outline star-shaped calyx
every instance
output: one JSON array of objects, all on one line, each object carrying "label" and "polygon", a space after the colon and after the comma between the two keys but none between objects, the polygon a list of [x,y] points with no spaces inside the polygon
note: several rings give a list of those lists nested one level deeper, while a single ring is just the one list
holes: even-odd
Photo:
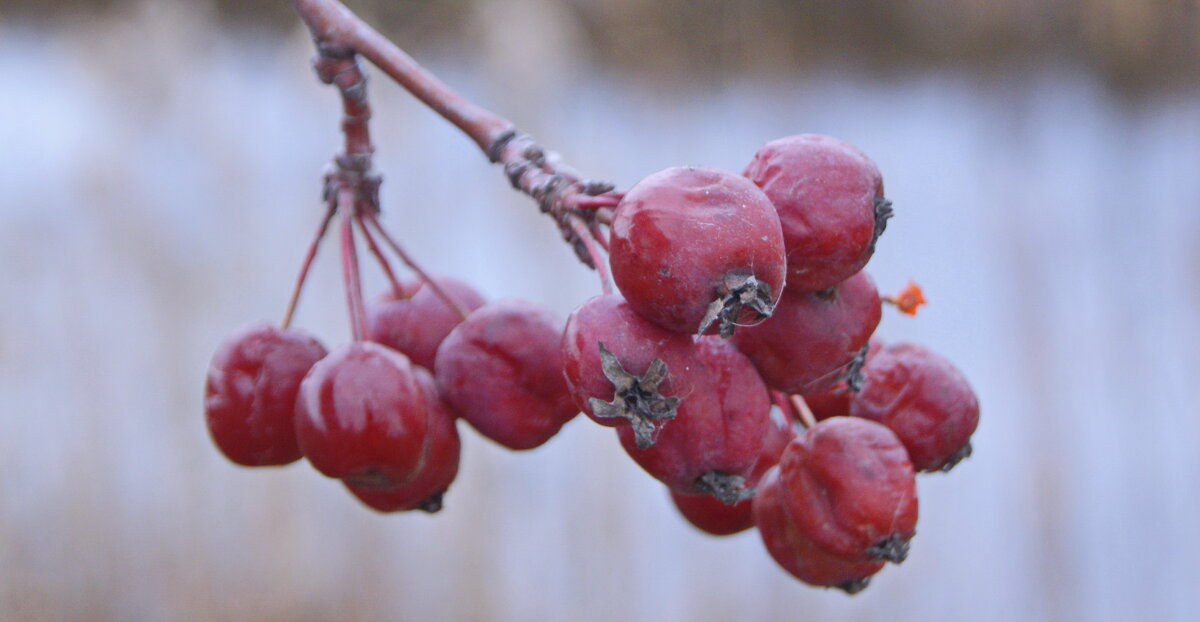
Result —
[{"label": "star-shaped calyx", "polygon": [[640,377],[627,372],[614,355],[602,343],[598,343],[601,363],[603,373],[614,386],[613,402],[606,402],[597,398],[590,398],[589,403],[595,416],[599,418],[623,418],[629,421],[634,433],[638,449],[646,449],[654,444],[658,433],[665,421],[675,417],[680,398],[662,396],[658,387],[667,378],[668,370],[666,363],[659,358],[655,358]]},{"label": "star-shaped calyx", "polygon": [[718,331],[721,336],[728,338],[732,335],[742,308],[748,307],[756,311],[760,320],[770,317],[774,308],[770,285],[752,275],[736,274],[727,274],[723,280],[721,296],[711,302],[707,308],[696,333],[702,336],[714,322],[718,322]]},{"label": "star-shaped calyx", "polygon": [[734,505],[742,501],[752,498],[755,494],[755,489],[745,487],[745,477],[733,475],[714,470],[710,470],[698,477],[694,483],[694,488],[700,492],[712,495],[726,505]]}]

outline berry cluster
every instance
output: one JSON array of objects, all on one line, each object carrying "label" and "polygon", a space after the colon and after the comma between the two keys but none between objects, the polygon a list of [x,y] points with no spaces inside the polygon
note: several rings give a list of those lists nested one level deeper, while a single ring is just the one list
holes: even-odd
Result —
[{"label": "berry cluster", "polygon": [[[580,411],[601,425],[614,427],[622,448],[645,471],[666,485],[684,518],[706,532],[722,536],[757,527],[773,559],[803,582],[857,592],[887,563],[905,560],[917,520],[916,472],[947,471],[969,454],[980,407],[966,379],[947,361],[922,346],[873,339],[884,300],[911,314],[925,300],[914,285],[895,298],[882,298],[864,269],[891,214],[879,171],[861,151],[833,137],[800,134],[767,143],[741,175],[709,168],[672,168],[650,175],[624,193],[581,191],[568,214],[573,238],[599,272],[604,293],[581,304],[563,323],[537,304],[513,301],[487,303],[471,286],[451,278],[428,278],[376,219],[378,179],[345,166],[327,179],[328,213],[309,252],[282,328],[260,323],[235,332],[217,351],[207,379],[206,416],[213,441],[230,460],[246,466],[284,465],[303,457],[322,474],[339,480],[363,503],[382,512],[437,509],[457,473],[461,444],[455,421],[463,418],[482,435],[514,451],[543,445]],[[339,216],[346,291],[354,340],[330,352],[289,322],[309,265],[329,223]],[[363,303],[355,240],[363,239],[391,284],[372,304]],[[417,274],[412,280],[399,280],[376,240],[380,238]],[[611,293],[605,263],[619,293]]]}]

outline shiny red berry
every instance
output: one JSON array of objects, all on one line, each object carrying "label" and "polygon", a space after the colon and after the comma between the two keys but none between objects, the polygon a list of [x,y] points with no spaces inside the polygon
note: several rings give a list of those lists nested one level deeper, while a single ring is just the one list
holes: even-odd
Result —
[{"label": "shiny red berry", "polygon": [[420,470],[408,483],[398,487],[385,489],[362,487],[346,482],[347,488],[364,504],[380,512],[392,512],[418,509],[432,513],[442,509],[444,494],[457,476],[459,465],[461,446],[454,415],[440,399],[433,376],[420,367],[413,369],[429,408],[428,434]]},{"label": "shiny red berry", "polygon": [[724,335],[732,334],[735,325],[753,324],[769,316],[783,289],[785,268],[783,238],[775,208],[758,187],[741,176],[716,169],[698,167],[671,168],[651,175],[631,187],[616,208],[611,229],[611,265],[614,282],[634,310],[656,324],[673,331],[693,334],[719,331]]},{"label": "shiny red berry", "polygon": [[786,291],[771,319],[759,325],[740,330],[734,337],[735,343],[753,362],[769,387],[788,393],[810,394],[825,391],[846,375],[846,367],[866,344],[881,319],[881,302],[873,281],[865,272],[860,272],[830,290],[820,292]]},{"label": "shiny red berry", "polygon": [[371,342],[356,342],[341,347],[314,365],[301,384],[296,406],[296,428],[300,446],[310,463],[321,473],[365,488],[386,489],[408,484],[421,469],[428,432],[428,407],[409,360],[398,352]]},{"label": "shiny red berry", "polygon": [[[753,499],[745,499],[730,506],[711,495],[669,490],[671,498],[679,511],[690,523],[699,529],[713,535],[729,535],[743,531],[754,525],[752,506]],[[778,463],[785,446],[796,436],[791,421],[778,410],[773,410],[771,421],[752,471],[746,480],[747,487],[756,488],[764,473]]]},{"label": "shiny red berry", "polygon": [[[367,338],[405,354],[414,363],[432,371],[438,346],[442,341],[463,319],[457,310],[448,305],[429,285],[417,281],[405,285],[406,292],[387,291],[367,307]],[[450,277],[435,277],[434,282],[467,314],[485,304],[483,297],[468,284]]]},{"label": "shiny red berry", "polygon": [[463,418],[485,436],[511,449],[531,449],[544,443],[578,413],[563,376],[561,353],[562,323],[550,311],[528,302],[504,301],[483,306],[474,312],[443,341],[436,358],[435,373],[442,397]]},{"label": "shiny red berry", "polygon": [[868,420],[850,417],[835,417],[818,423],[788,445],[779,463],[781,492],[789,514],[799,532],[812,541],[815,547],[831,555],[852,562],[890,561],[899,563],[906,557],[910,540],[915,533],[918,510],[914,469],[905,449],[894,433],[885,426]]},{"label": "shiny red berry", "polygon": [[603,295],[591,298],[569,315],[561,342],[563,372],[576,406],[598,423],[614,427],[632,425],[639,446],[651,446],[661,427],[667,426],[674,416],[681,397],[693,393],[694,377],[703,373],[690,336],[664,329],[640,316],[618,295]]},{"label": "shiny red berry", "polygon": [[787,284],[791,291],[818,291],[830,288],[862,269],[873,253],[876,240],[891,214],[890,202],[884,199],[882,178],[875,164],[855,147],[838,139],[820,135],[806,134],[786,137],[769,142],[757,152],[744,174],[764,191],[776,208],[781,222],[788,265]]},{"label": "shiny red berry", "polygon": [[906,448],[915,468],[920,471],[947,471],[971,453],[970,438],[979,422],[979,404],[976,396],[965,377],[947,360],[923,346],[909,343],[890,344],[866,362],[862,389],[850,400],[849,414],[882,423],[895,432]]},{"label": "shiny red berry", "polygon": [[293,422],[295,403],[301,381],[312,366],[326,355],[326,350],[315,338],[297,329],[281,329],[266,322],[242,327],[223,342],[214,356],[207,375],[205,405],[206,422],[214,443],[233,462],[246,466],[285,465],[302,457],[296,438]]},{"label": "shiny red berry", "polygon": [[618,429],[619,438],[627,453],[648,473],[675,491],[709,494],[730,506],[753,495],[753,489],[747,482],[760,455],[764,439],[771,425],[770,414],[771,402],[766,388],[750,361],[727,341],[718,337],[700,337],[695,340],[696,357],[703,368],[702,382],[694,383],[692,391],[681,396],[675,418],[663,428],[653,447],[638,447],[634,431],[629,426]]}]

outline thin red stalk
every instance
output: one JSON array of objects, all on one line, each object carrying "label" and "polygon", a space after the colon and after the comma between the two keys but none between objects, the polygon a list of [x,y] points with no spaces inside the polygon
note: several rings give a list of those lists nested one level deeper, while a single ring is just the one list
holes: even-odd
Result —
[{"label": "thin red stalk", "polygon": [[769,392],[772,403],[780,409],[789,421],[797,419],[795,411],[786,394],[780,391],[771,389]]},{"label": "thin red stalk", "polygon": [[[599,211],[620,198],[609,183],[583,180],[576,172],[515,127],[511,122],[464,98],[423,68],[401,49],[364,22],[342,4],[334,0],[289,0],[312,33],[323,55],[330,56],[352,52],[362,55],[422,102],[470,137],[491,161],[502,164],[512,186],[535,199],[541,209],[554,217],[565,240],[573,246],[580,260],[587,264],[591,261],[581,242],[563,219],[565,212],[580,211],[571,205],[576,202],[597,204],[587,211]],[[582,197],[596,197],[595,201]]]},{"label": "thin red stalk", "polygon": [[401,260],[407,266],[414,271],[425,284],[430,287],[441,300],[453,309],[464,321],[469,313],[442,289],[400,246],[380,224],[375,214],[367,213],[365,217],[384,241]]},{"label": "thin red stalk", "polygon": [[612,287],[605,257],[600,253],[597,242],[586,224],[578,216],[572,215],[569,218],[569,224],[586,248],[599,277],[603,294],[608,295],[612,294]]},{"label": "thin red stalk", "polygon": [[580,209],[590,209],[615,208],[619,203],[624,193],[613,193],[596,196],[582,195],[575,195],[566,201],[569,207]]},{"label": "thin red stalk", "polygon": [[399,282],[389,262],[377,244],[371,232],[367,227],[361,214],[355,216],[355,221],[367,244],[369,250],[374,257],[381,268],[393,289],[394,295],[398,299],[407,297],[404,289]]},{"label": "thin red stalk", "polygon": [[597,243],[599,243],[606,253],[610,253],[609,239],[607,235],[599,224],[594,222],[589,225],[589,231]]},{"label": "thin red stalk", "polygon": [[791,395],[790,400],[795,409],[802,424],[807,428],[811,428],[816,425],[816,420],[814,415],[802,396],[798,395]]},{"label": "thin red stalk", "polygon": [[343,273],[343,279],[349,312],[352,336],[355,341],[364,341],[366,334],[365,306],[362,293],[359,266],[353,233],[353,214],[354,194],[352,190],[344,189],[338,192],[338,209],[342,213],[341,238],[341,249]]},{"label": "thin red stalk", "polygon": [[335,210],[330,206],[323,217],[308,248],[302,263],[301,269],[294,286],[284,315],[281,322],[281,328],[286,330],[290,325],[297,306],[305,282],[317,254],[320,243],[324,236],[333,217]]}]

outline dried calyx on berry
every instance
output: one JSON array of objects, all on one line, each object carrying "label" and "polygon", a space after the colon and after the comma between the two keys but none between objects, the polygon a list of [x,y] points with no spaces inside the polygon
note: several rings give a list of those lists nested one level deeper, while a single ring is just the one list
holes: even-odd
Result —
[{"label": "dried calyx on berry", "polygon": [[594,397],[587,400],[595,417],[603,419],[622,418],[628,421],[633,430],[638,448],[645,449],[653,444],[663,421],[676,417],[679,398],[663,396],[659,391],[659,386],[667,377],[667,366],[660,358],[654,358],[642,376],[636,376],[625,370],[615,356],[599,341],[598,347],[603,373],[613,385],[614,395],[613,400],[608,402]]},{"label": "dried calyx on berry", "polygon": [[696,359],[692,337],[666,330],[638,315],[625,300],[615,294],[592,297],[571,313],[567,320],[561,343],[564,376],[576,406],[596,422],[606,426],[632,429],[638,446],[645,448],[653,445],[660,430],[671,421],[681,403],[689,399],[699,381],[700,364]]}]

